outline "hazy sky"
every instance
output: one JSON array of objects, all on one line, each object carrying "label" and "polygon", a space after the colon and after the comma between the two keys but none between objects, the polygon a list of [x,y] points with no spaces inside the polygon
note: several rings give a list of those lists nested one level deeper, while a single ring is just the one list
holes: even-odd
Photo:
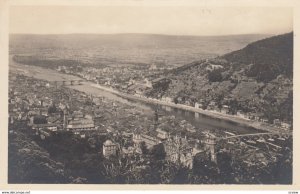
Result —
[{"label": "hazy sky", "polygon": [[293,14],[291,8],[267,8],[257,7],[249,8],[229,7],[225,8],[181,7],[139,7],[135,6],[129,7],[111,7],[65,6],[18,6],[10,8],[10,33],[58,34],[67,33],[99,33],[103,34],[112,33],[148,33],[163,34],[186,35],[217,35],[240,34],[262,33],[271,34],[279,34],[292,31],[293,27]]}]

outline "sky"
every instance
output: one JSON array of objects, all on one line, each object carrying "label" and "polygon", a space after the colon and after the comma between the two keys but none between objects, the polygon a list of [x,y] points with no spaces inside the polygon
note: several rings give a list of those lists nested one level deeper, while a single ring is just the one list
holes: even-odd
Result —
[{"label": "sky", "polygon": [[101,34],[122,33],[142,33],[159,34],[182,35],[212,36],[219,35],[248,34],[282,34],[293,30],[293,13],[291,8],[273,7],[192,7],[161,6],[159,7],[123,6],[61,6],[12,6],[10,10],[9,27],[10,33],[47,34],[91,33]]}]

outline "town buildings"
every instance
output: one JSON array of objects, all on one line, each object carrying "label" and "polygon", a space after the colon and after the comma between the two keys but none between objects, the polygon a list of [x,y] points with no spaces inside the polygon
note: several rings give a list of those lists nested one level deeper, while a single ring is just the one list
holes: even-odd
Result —
[{"label": "town buildings", "polygon": [[[121,157],[133,158],[137,156],[143,159],[143,165],[146,165],[149,160],[151,151],[155,146],[162,147],[166,155],[165,160],[192,169],[196,158],[199,157],[199,153],[208,153],[200,156],[216,163],[219,149],[216,137],[212,135],[202,137],[198,129],[194,127],[186,120],[176,120],[175,116],[165,115],[167,116],[154,118],[157,122],[153,125],[153,117],[148,117],[144,115],[142,110],[135,109],[130,106],[126,106],[109,99],[102,99],[64,88],[59,93],[55,93],[56,89],[50,84],[45,91],[46,84],[41,81],[35,81],[28,78],[22,78],[22,82],[11,88],[10,92],[9,107],[10,125],[24,121],[42,139],[51,138],[57,134],[64,132],[69,135],[68,138],[73,138],[77,141],[91,141],[91,137],[95,137],[91,149],[97,150],[102,149],[103,155],[109,163],[112,156]],[[236,157],[238,148],[249,149],[245,145],[255,142],[249,140],[245,141],[241,140],[240,142],[229,141],[221,147],[229,145],[235,146],[234,152],[229,153]],[[34,123],[34,117],[41,117],[46,119],[41,123]],[[149,152],[144,154],[140,145],[144,143]],[[261,154],[257,158],[268,165],[268,163]],[[289,123],[284,124],[278,120],[275,124],[289,127]],[[39,96],[33,87],[40,88]],[[223,113],[227,114],[227,107],[223,106]],[[188,135],[180,134],[185,131]],[[31,83],[26,86],[22,83]],[[274,146],[277,142],[271,142]],[[204,102],[199,100],[199,104]],[[211,103],[211,105],[216,106],[216,104]],[[135,131],[138,127],[140,130]],[[251,116],[258,116],[254,114]]]}]

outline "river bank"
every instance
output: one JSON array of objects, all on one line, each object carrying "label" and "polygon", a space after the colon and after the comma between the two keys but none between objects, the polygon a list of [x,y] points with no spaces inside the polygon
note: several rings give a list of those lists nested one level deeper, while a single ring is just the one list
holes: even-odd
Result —
[{"label": "river bank", "polygon": [[276,131],[277,132],[284,130],[284,129],[273,126],[259,122],[246,119],[233,115],[224,114],[216,111],[210,111],[197,108],[186,105],[180,104],[170,103],[162,101],[156,99],[152,99],[143,97],[136,96],[120,92],[111,88],[110,88],[96,84],[91,84],[91,86],[105,91],[110,92],[121,97],[126,98],[132,100],[142,101],[142,102],[161,105],[176,108],[185,110],[205,115],[210,117],[228,121],[240,124],[246,125],[246,126],[265,131],[272,132]]},{"label": "river bank", "polygon": [[[152,99],[148,98],[135,96],[120,92],[112,88],[107,87],[96,84],[92,82],[86,81],[82,81],[83,87],[88,86],[86,87],[97,88],[103,91],[113,94],[122,98],[144,103],[149,104],[155,105],[155,104],[174,108],[188,111],[193,113],[197,113],[207,116],[211,118],[218,119],[231,122],[249,127],[256,129],[270,132],[279,131],[283,131],[283,129],[272,126],[255,121],[247,120],[243,118],[238,117],[234,115],[229,115],[214,111],[209,111],[200,109],[185,105],[179,104],[170,103],[162,101],[156,99]],[[19,73],[24,74],[31,77],[31,76],[51,82],[56,81],[70,80],[77,79],[82,79],[77,76],[59,73],[59,72],[53,70],[35,66],[21,65],[12,62],[10,65],[10,70],[16,71]],[[74,86],[66,86],[74,89]],[[79,90],[83,90],[82,88]]]}]

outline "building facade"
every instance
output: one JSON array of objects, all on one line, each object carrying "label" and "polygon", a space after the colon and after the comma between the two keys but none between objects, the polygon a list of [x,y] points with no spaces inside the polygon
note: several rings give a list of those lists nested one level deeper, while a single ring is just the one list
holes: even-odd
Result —
[{"label": "building facade", "polygon": [[179,163],[191,169],[193,168],[193,148],[189,146],[189,145],[186,139],[181,137],[175,136],[173,137],[169,137],[164,143],[165,150],[166,154],[166,159],[174,163]]}]

